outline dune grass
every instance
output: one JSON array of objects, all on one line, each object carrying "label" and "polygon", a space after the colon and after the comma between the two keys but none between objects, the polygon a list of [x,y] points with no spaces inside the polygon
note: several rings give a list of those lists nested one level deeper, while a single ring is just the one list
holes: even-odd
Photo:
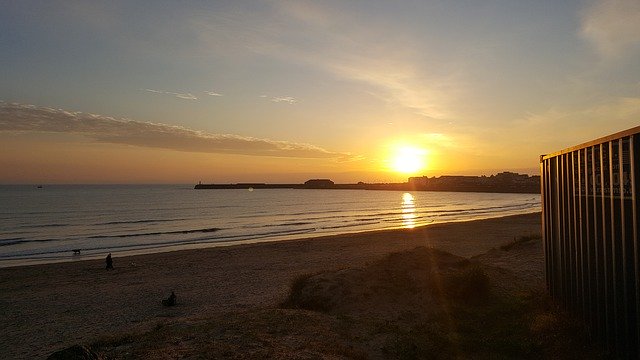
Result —
[{"label": "dune grass", "polygon": [[540,241],[542,237],[541,236],[540,234],[536,234],[532,235],[529,235],[517,237],[511,242],[508,243],[501,246],[500,245],[500,250],[506,251],[510,251],[511,250],[515,247],[522,244],[534,241]]}]

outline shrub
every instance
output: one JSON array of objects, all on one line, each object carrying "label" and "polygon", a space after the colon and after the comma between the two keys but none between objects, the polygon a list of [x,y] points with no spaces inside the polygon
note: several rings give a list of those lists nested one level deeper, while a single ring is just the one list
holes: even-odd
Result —
[{"label": "shrub", "polygon": [[280,305],[281,308],[303,309],[315,311],[320,311],[320,312],[329,310],[330,306],[330,300],[319,294],[312,294],[308,291],[304,291],[309,284],[309,279],[317,274],[302,274],[295,278],[292,282],[289,295]]},{"label": "shrub", "polygon": [[449,276],[446,281],[445,286],[448,294],[452,299],[466,303],[478,303],[486,300],[490,292],[490,282],[489,278],[483,269],[478,265],[473,265],[455,274]]}]

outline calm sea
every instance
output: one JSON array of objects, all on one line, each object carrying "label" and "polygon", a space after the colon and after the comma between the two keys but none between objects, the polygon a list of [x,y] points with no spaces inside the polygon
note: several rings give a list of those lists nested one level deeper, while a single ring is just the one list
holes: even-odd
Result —
[{"label": "calm sea", "polygon": [[[33,186],[0,186],[0,267],[34,263],[80,260],[105,256],[109,252],[118,255],[153,252],[254,242],[282,240],[372,230],[420,226],[433,223],[460,221],[527,213],[540,211],[540,197],[536,194],[501,194],[479,193],[372,191],[360,190],[301,190],[297,189],[233,190],[195,190],[189,185],[51,185],[40,188]],[[81,254],[74,254],[73,249],[79,249]]]}]

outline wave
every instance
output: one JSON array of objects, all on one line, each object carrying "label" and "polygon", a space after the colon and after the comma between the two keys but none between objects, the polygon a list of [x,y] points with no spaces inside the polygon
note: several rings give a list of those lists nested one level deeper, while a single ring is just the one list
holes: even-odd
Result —
[{"label": "wave", "polygon": [[242,226],[242,228],[247,229],[267,228],[272,227],[298,226],[309,225],[311,225],[315,223],[313,222],[287,222],[283,223],[274,224],[254,225],[248,225]]},{"label": "wave", "polygon": [[96,225],[110,225],[131,224],[150,223],[163,222],[183,221],[188,219],[177,218],[175,219],[155,219],[135,220],[113,221],[109,222],[99,223],[93,224]]},{"label": "wave", "polygon": [[[336,213],[338,214],[343,212],[340,210],[317,210],[315,211],[300,212],[286,213],[282,213],[278,215],[289,216],[297,216],[313,214],[327,214]],[[258,212],[254,212],[250,214],[242,215],[237,216],[237,218],[252,218],[256,216],[256,214],[272,214],[268,211],[266,210]]]},{"label": "wave", "polygon": [[362,226],[379,224],[380,223],[379,221],[375,221],[375,222],[362,223],[352,224],[343,225],[327,226],[320,228],[323,229],[335,229],[342,228],[357,227]]},{"label": "wave", "polygon": [[[244,229],[254,229],[274,227],[297,226],[320,224],[328,222],[349,223],[355,224],[318,227],[322,229],[326,229],[361,226],[366,226],[383,222],[398,223],[407,221],[401,217],[407,213],[401,209],[395,209],[386,211],[375,211],[371,213],[340,214],[334,211],[320,211],[305,213],[300,213],[300,215],[319,214],[326,214],[329,216],[317,216],[305,217],[297,221],[291,220],[275,224],[253,224],[241,226]],[[456,216],[465,216],[476,214],[483,214],[497,212],[499,213],[530,208],[532,204],[509,204],[498,206],[489,206],[453,209],[446,209],[436,210],[431,207],[427,208],[417,207],[412,212],[416,217],[413,221],[424,223],[430,223],[429,218],[436,218]],[[285,214],[289,216],[293,214]]]},{"label": "wave", "polygon": [[16,227],[18,228],[40,228],[57,227],[61,227],[70,226],[70,224],[60,223],[53,223],[49,224],[44,224],[26,225],[22,225]]},{"label": "wave", "polygon": [[[97,244],[89,248],[78,248],[84,253],[97,252],[107,250],[111,252],[124,250],[149,249],[160,249],[175,246],[181,246],[197,244],[218,243],[226,243],[247,240],[249,241],[264,238],[268,238],[276,236],[296,235],[315,232],[316,228],[305,228],[301,229],[277,231],[249,235],[245,234],[241,234],[218,237],[208,237],[184,240],[169,240],[158,242],[151,244],[123,244],[115,246],[109,245],[101,245]],[[41,251],[30,251],[27,253],[22,252],[14,253],[0,254],[0,259],[55,259],[59,258],[59,254],[66,254],[75,249],[67,247],[61,249]]]},{"label": "wave", "polygon": [[28,242],[30,241],[22,237],[18,237],[20,238],[14,238],[0,239],[0,246],[5,246],[14,245],[22,243]]},{"label": "wave", "polygon": [[89,236],[86,238],[95,239],[120,237],[118,238],[133,237],[147,236],[158,235],[181,234],[201,233],[205,233],[216,232],[222,230],[221,228],[205,228],[201,229],[185,230],[167,231],[157,232],[135,233],[129,234],[105,235],[97,235]]},{"label": "wave", "polygon": [[24,243],[38,243],[49,242],[60,241],[69,240],[67,239],[62,239],[58,238],[50,239],[30,239],[24,238],[20,237],[22,238],[16,238],[0,239],[0,246],[6,246],[19,244]]}]

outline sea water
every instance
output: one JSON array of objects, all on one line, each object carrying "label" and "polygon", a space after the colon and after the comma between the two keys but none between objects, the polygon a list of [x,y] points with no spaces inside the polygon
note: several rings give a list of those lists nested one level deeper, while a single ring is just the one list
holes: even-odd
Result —
[{"label": "sea water", "polygon": [[0,267],[36,263],[80,260],[105,256],[110,252],[116,255],[159,252],[180,249],[228,245],[251,242],[272,241],[395,228],[410,228],[435,223],[462,221],[535,212],[540,211],[540,197],[536,194],[520,194],[343,190],[280,189],[232,190],[195,190],[192,185],[49,185],[41,187],[21,186],[0,186]]}]

